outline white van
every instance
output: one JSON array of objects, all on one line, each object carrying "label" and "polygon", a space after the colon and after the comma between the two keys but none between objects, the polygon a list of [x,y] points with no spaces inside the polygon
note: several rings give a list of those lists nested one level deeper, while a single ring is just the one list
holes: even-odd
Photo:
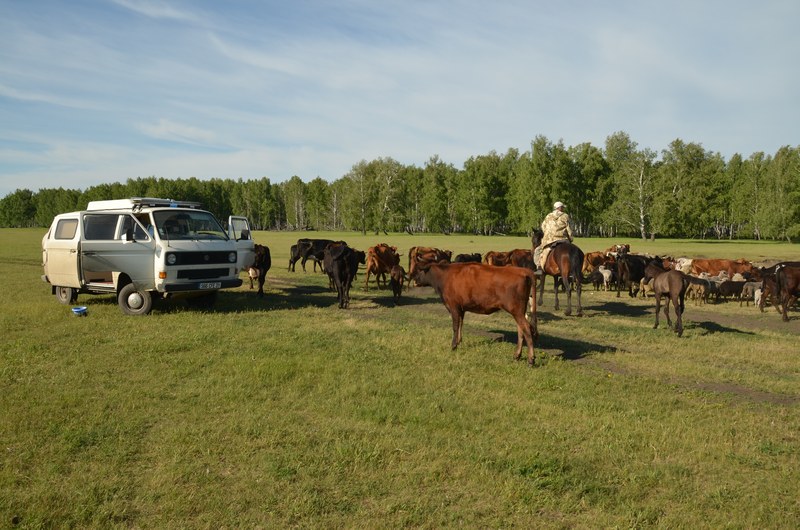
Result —
[{"label": "white van", "polygon": [[51,290],[61,304],[75,303],[79,293],[99,294],[115,293],[122,312],[131,315],[144,315],[151,311],[154,298],[165,298],[175,293],[193,293],[193,300],[207,307],[213,304],[219,289],[238,287],[243,283],[238,274],[251,265],[255,257],[249,222],[245,217],[229,217],[227,231],[210,212],[200,209],[199,203],[153,198],[133,198],[89,202],[87,210],[56,215],[42,242],[44,281],[51,284]]}]

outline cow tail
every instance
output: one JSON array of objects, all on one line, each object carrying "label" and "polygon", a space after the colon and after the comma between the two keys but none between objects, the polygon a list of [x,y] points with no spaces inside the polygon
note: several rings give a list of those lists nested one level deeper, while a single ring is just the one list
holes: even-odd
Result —
[{"label": "cow tail", "polygon": [[538,318],[536,308],[537,276],[530,270],[529,276],[531,279],[531,290],[529,299],[531,307],[530,325],[532,337],[534,342],[538,341],[539,334],[538,331]]},{"label": "cow tail", "polygon": [[[785,304],[782,296],[784,291],[785,277],[784,265],[778,265],[775,270],[775,274],[776,292],[775,294],[777,299],[780,304]],[[787,294],[786,302],[790,301]]]}]

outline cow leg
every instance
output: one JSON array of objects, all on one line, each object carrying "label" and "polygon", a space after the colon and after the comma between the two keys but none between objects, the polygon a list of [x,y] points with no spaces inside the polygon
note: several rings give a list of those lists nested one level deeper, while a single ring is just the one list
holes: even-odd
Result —
[{"label": "cow leg", "polygon": [[518,340],[515,355],[515,360],[520,360],[523,344],[523,340],[527,344],[528,350],[528,361],[529,365],[533,366],[535,362],[535,355],[533,334],[532,330],[533,324],[528,322],[523,313],[513,317],[514,318],[518,328]]},{"label": "cow leg", "polygon": [[262,269],[259,269],[258,282],[258,287],[257,296],[259,297],[263,297],[264,295],[263,287],[264,287],[266,275],[266,270]]},{"label": "cow leg", "polygon": [[462,310],[455,308],[450,310],[452,320],[453,332],[453,337],[451,345],[451,349],[454,351],[461,342],[462,338],[462,329],[464,314]]}]

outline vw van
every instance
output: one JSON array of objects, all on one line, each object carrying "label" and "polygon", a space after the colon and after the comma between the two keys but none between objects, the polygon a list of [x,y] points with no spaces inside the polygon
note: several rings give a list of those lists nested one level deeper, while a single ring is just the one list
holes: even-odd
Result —
[{"label": "vw van", "polygon": [[131,315],[145,315],[151,311],[154,300],[180,293],[193,295],[192,300],[207,307],[213,305],[218,290],[237,287],[243,283],[238,274],[251,265],[255,255],[249,222],[246,217],[230,216],[226,228],[198,203],[155,198],[131,198],[90,202],[86,210],[57,215],[42,240],[44,281],[50,284],[52,294],[63,304],[75,303],[79,294],[114,294],[123,313]]}]

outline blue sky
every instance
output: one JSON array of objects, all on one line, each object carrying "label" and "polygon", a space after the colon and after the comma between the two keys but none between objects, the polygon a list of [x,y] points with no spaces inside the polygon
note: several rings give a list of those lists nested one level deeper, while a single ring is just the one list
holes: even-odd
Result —
[{"label": "blue sky", "polygon": [[538,134],[570,146],[588,142],[602,148],[608,135],[624,130],[641,148],[664,149],[675,139],[698,143],[728,159],[732,154],[773,153],[782,145],[799,145],[800,1],[782,1],[496,1],[320,1],[0,0],[0,198],[19,188],[82,188],[139,177],[269,179],[277,183],[291,178],[337,180],[361,160],[388,157],[422,167],[434,154],[459,168],[471,156],[515,148],[525,152]]}]

